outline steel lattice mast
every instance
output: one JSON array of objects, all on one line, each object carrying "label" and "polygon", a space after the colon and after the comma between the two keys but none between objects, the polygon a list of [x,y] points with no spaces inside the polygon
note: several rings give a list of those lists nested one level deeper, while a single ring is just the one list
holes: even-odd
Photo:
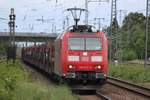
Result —
[{"label": "steel lattice mast", "polygon": [[[117,23],[117,0],[112,0],[111,9],[111,36],[110,36],[112,39],[113,27],[113,21],[115,21],[115,24]],[[112,60],[112,56],[111,58],[112,54],[112,40],[111,40],[109,45],[110,47],[109,55],[110,63]],[[115,25],[115,32],[117,32],[117,26]]]},{"label": "steel lattice mast", "polygon": [[15,58],[16,54],[15,41],[15,26],[16,28],[15,23],[16,16],[14,12],[14,8],[11,8],[11,14],[9,16],[10,22],[9,20],[8,26],[9,24],[10,36],[10,48],[8,49],[10,49],[7,53],[7,60],[8,62],[8,58],[12,58],[13,60],[13,64],[15,61],[16,56]]},{"label": "steel lattice mast", "polygon": [[117,6],[116,1],[118,0],[112,0],[111,9],[111,26],[113,21],[113,20],[117,18]]},{"label": "steel lattice mast", "polygon": [[144,62],[145,68],[147,66],[147,62],[148,54],[147,56],[148,48],[148,35],[150,31],[149,27],[150,27],[149,23],[150,25],[149,21],[150,13],[150,0],[147,0],[146,5],[146,26],[145,39],[145,64]]}]

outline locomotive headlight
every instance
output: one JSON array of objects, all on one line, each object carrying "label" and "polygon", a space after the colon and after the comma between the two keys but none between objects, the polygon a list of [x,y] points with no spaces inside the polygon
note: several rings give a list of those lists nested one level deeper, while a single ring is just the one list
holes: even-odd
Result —
[{"label": "locomotive headlight", "polygon": [[102,66],[98,65],[99,66],[95,66],[95,69],[102,69]]},{"label": "locomotive headlight", "polygon": [[74,67],[71,65],[69,65],[69,69],[72,69]]},{"label": "locomotive headlight", "polygon": [[103,58],[102,56],[91,56],[91,61],[100,62],[102,62]]},{"label": "locomotive headlight", "polygon": [[74,65],[70,65],[67,67],[71,70],[74,70],[75,68],[75,66]]},{"label": "locomotive headlight", "polygon": [[98,69],[102,69],[101,68],[100,64],[99,66],[97,66]]},{"label": "locomotive headlight", "polygon": [[68,61],[79,61],[79,56],[68,56]]}]

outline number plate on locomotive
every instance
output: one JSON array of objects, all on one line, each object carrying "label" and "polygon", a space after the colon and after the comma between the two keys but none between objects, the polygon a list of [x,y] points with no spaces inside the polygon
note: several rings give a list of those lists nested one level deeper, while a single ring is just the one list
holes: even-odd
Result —
[{"label": "number plate on locomotive", "polygon": [[89,57],[81,57],[81,61],[89,61]]}]

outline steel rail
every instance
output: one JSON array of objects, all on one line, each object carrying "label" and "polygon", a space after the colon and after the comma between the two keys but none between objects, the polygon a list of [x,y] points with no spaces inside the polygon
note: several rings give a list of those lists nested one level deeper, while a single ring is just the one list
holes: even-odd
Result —
[{"label": "steel rail", "polygon": [[101,91],[96,91],[96,96],[100,97],[102,100],[112,100],[110,98],[106,96],[101,93],[99,92]]},{"label": "steel rail", "polygon": [[118,87],[123,88],[125,89],[133,92],[147,97],[150,98],[150,88],[148,88],[135,84],[125,81],[115,78],[111,77],[108,76],[107,79],[108,77],[107,83]]}]

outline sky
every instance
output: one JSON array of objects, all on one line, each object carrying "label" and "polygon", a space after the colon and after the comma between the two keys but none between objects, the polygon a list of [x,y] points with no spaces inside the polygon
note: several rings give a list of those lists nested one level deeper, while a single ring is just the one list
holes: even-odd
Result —
[{"label": "sky", "polygon": [[[63,31],[63,22],[66,18],[67,15],[69,18],[69,25],[73,25],[74,24],[73,19],[70,13],[66,11],[67,8],[71,8],[76,7],[81,8],[85,8],[85,0],[0,0],[0,18],[1,18],[9,19],[10,9],[10,8],[14,8],[15,9],[16,19],[16,27],[17,25],[16,31],[19,32],[45,32],[52,33],[52,31],[55,32],[59,32]],[[95,2],[89,2],[88,6],[89,10],[89,20],[93,20],[95,18],[101,17],[106,19],[100,23],[102,27],[109,26],[110,22],[111,8],[111,2],[106,3],[106,2],[97,3]],[[122,13],[122,17],[123,18],[119,19],[119,15],[118,13],[118,18],[119,22],[120,20],[122,21],[124,16],[131,12],[140,12],[145,14],[146,6],[146,0],[117,0],[117,10],[126,10],[124,11],[126,12]],[[0,19],[0,31],[8,31],[8,20],[2,20]],[[83,12],[81,19],[80,24],[84,24],[85,16],[84,17],[85,14]],[[44,22],[38,21],[37,20],[42,18],[42,15],[45,20]],[[89,21],[89,24],[93,24],[93,21]],[[65,25],[65,29],[67,26],[68,25]],[[96,26],[97,28],[97,23]],[[93,0],[89,0],[91,1]],[[100,0],[96,0],[98,1]]]}]

